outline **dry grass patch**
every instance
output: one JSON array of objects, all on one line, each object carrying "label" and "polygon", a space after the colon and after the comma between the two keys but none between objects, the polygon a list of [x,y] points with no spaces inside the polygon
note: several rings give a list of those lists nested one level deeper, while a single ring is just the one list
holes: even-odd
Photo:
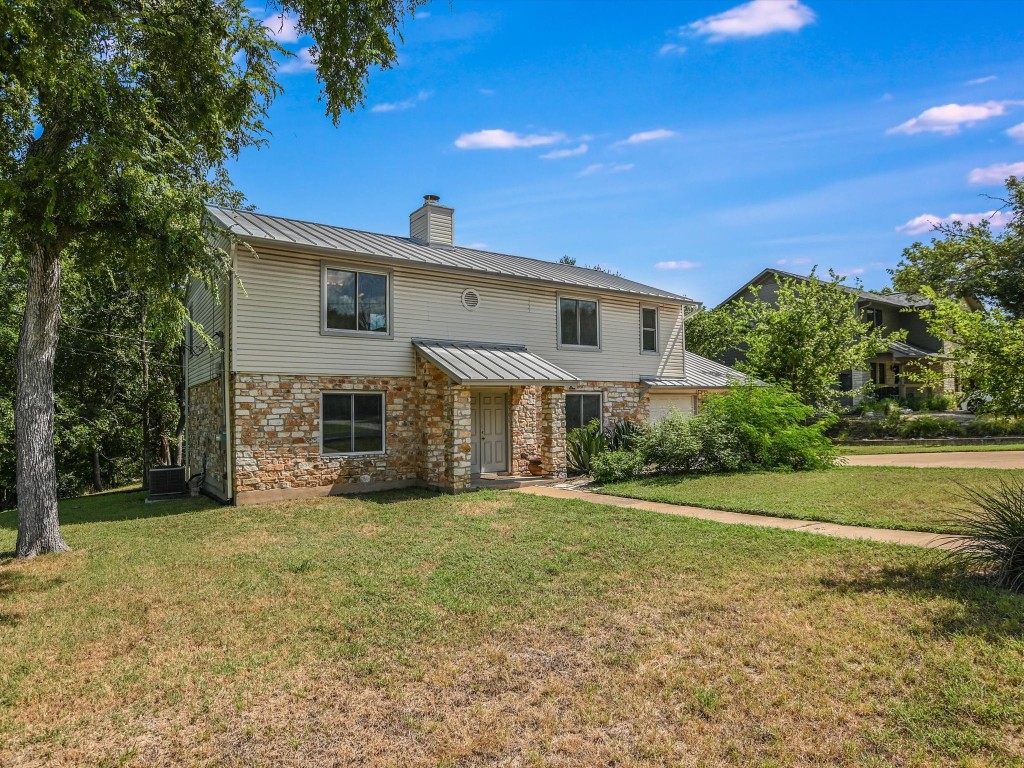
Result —
[{"label": "dry grass patch", "polygon": [[[81,516],[65,530],[74,555],[1,565],[2,608],[14,617],[0,625],[0,765],[406,766],[471,765],[1020,765],[1020,734],[1024,726],[1024,600],[943,574],[926,551],[710,523],[514,494],[485,493],[457,498],[405,492],[357,500],[331,500],[234,510],[197,504],[155,519],[135,515],[138,497],[123,497],[122,521],[88,523]],[[239,547],[248,536],[262,546]]]}]

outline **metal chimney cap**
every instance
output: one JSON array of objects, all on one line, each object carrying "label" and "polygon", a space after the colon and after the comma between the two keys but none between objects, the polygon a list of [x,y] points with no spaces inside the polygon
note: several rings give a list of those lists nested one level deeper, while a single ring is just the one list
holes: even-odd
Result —
[{"label": "metal chimney cap", "polygon": [[426,204],[434,204],[440,202],[440,198],[438,195],[428,194],[423,196],[424,202]]}]

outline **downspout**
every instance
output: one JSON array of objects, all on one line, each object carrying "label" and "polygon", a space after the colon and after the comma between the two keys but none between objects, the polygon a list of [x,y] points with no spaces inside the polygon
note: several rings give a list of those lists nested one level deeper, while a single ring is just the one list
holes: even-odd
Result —
[{"label": "downspout", "polygon": [[225,286],[224,321],[224,335],[222,341],[222,370],[223,392],[224,436],[225,464],[225,501],[234,501],[233,470],[233,421],[231,411],[230,377],[231,365],[231,357],[233,305],[235,270],[235,246],[233,242],[230,248],[230,266]]}]

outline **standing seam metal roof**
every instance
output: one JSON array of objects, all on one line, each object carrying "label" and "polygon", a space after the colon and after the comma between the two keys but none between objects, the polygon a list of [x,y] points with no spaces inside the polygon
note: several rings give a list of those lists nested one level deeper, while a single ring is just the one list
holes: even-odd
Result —
[{"label": "standing seam metal roof", "polygon": [[577,384],[580,379],[541,357],[528,351],[524,345],[428,339],[412,339],[415,348],[459,384]]},{"label": "standing seam metal roof", "polygon": [[335,250],[446,268],[535,280],[585,289],[623,293],[678,302],[697,303],[683,296],[594,269],[461,247],[428,246],[406,237],[387,235],[289,219],[253,212],[232,210],[211,205],[206,207],[213,221],[237,237],[258,239],[286,244]]},{"label": "standing seam metal roof", "polygon": [[662,388],[723,388],[734,382],[746,383],[754,380],[744,374],[731,368],[686,350],[684,359],[685,363],[685,376],[681,378],[655,377],[642,377],[640,381],[653,389]]}]

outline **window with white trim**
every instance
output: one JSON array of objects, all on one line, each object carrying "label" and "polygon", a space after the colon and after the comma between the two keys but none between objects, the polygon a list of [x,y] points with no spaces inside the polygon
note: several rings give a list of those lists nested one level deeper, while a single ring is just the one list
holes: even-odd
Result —
[{"label": "window with white trim", "polygon": [[324,265],[322,278],[323,284],[322,309],[322,331],[327,333],[390,335],[390,294],[388,273],[347,269]]},{"label": "window with white trim", "polygon": [[559,297],[559,340],[561,346],[599,348],[599,308],[597,300],[590,300]]},{"label": "window with white trim", "polygon": [[566,393],[565,397],[566,413],[566,429],[571,430],[585,426],[594,420],[602,421],[602,395],[598,393]]},{"label": "window with white trim", "polygon": [[641,327],[641,352],[658,353],[658,310],[654,307],[641,307],[640,311]]},{"label": "window with white trim", "polygon": [[345,454],[382,453],[384,449],[384,436],[385,414],[384,393],[355,393],[323,392],[322,397],[321,422],[321,446],[323,454]]}]

